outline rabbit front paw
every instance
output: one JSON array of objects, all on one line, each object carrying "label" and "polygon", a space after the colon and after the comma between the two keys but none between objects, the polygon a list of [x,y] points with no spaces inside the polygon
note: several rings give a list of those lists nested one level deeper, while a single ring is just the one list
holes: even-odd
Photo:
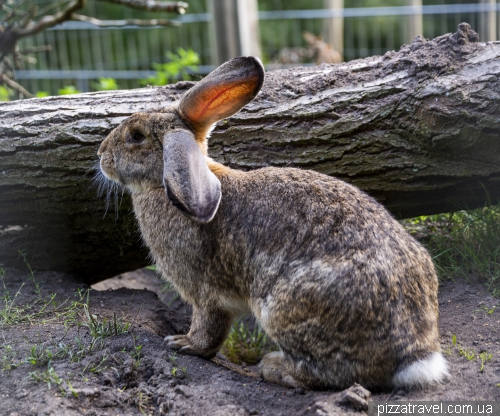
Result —
[{"label": "rabbit front paw", "polygon": [[213,358],[216,354],[217,351],[209,350],[198,348],[193,345],[188,338],[188,335],[172,335],[164,338],[164,341],[168,343],[167,346],[177,351],[182,354],[198,356],[208,359]]}]

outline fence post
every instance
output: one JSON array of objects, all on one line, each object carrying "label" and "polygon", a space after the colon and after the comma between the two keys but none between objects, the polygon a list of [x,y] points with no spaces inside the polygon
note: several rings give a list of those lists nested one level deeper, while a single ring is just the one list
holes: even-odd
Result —
[{"label": "fence post", "polygon": [[209,9],[212,16],[211,29],[214,54],[214,64],[218,65],[234,57],[245,55],[252,55],[261,56],[258,26],[258,11],[257,0],[209,0]]},{"label": "fence post", "polygon": [[246,56],[261,56],[259,23],[258,10],[258,5],[257,0],[237,0],[237,4],[238,22],[239,26],[241,55]]},{"label": "fence post", "polygon": [[[337,52],[339,52],[343,60],[344,33],[344,17],[333,17],[328,19],[325,19],[326,23],[326,29],[325,27],[326,35],[325,42],[332,46]],[[331,10],[342,10],[344,7],[344,0],[324,0],[324,8]]]},{"label": "fence post", "polygon": [[493,9],[496,4],[496,0],[481,0],[481,4],[491,5],[491,9],[485,12],[480,13],[479,31],[480,37],[481,42],[493,41],[497,40],[497,21],[496,10]]},{"label": "fence post", "polygon": [[406,0],[406,4],[409,6],[412,6],[417,9],[417,12],[409,16],[409,25],[407,35],[407,41],[410,45],[418,34],[423,36],[423,17],[421,12],[422,4],[422,0]]}]

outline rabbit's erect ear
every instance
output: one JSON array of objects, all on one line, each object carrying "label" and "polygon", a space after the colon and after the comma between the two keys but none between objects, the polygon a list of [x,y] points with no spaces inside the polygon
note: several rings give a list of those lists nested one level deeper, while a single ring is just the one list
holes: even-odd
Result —
[{"label": "rabbit's erect ear", "polygon": [[164,162],[164,169],[163,180],[165,189],[170,200],[180,211],[193,220],[204,223],[212,220],[218,208],[221,197],[221,184],[217,177],[210,171],[203,155],[195,141],[194,135],[190,131],[184,130],[175,130],[165,135],[163,152]]},{"label": "rabbit's erect ear", "polygon": [[264,69],[259,59],[254,57],[240,57],[228,61],[220,66],[197,84],[183,96],[179,105],[179,114],[187,121],[190,126],[201,129],[209,127],[217,121],[233,115],[254,98],[261,88],[264,80]]}]

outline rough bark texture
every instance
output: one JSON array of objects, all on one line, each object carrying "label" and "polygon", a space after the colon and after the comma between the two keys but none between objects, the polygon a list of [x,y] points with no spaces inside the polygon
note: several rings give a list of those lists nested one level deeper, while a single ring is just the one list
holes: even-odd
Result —
[{"label": "rough bark texture", "polygon": [[[237,115],[218,124],[210,141],[210,154],[217,160],[232,167],[249,170],[265,166],[291,166],[317,170],[352,183],[374,196],[399,218],[475,207],[486,203],[486,190],[494,201],[500,194],[500,43],[478,44],[477,35],[464,23],[456,34],[442,36],[431,41],[417,37],[412,45],[403,46],[400,51],[348,63],[269,72],[260,96]],[[0,105],[0,262],[10,266],[19,263],[18,250],[24,250],[33,268],[72,271],[92,282],[147,264],[147,252],[140,244],[139,235],[127,196],[122,197],[117,221],[112,209],[105,217],[105,202],[91,186],[98,145],[111,130],[132,113],[175,103],[192,84],[184,82],[168,87],[96,93],[12,102]]]}]

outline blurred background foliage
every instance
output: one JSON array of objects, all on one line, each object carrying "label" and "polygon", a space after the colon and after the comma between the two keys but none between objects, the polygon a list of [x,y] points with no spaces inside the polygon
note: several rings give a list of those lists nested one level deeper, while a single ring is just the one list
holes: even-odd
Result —
[{"label": "blurred background foliage", "polygon": [[[39,96],[103,90],[135,88],[149,84],[161,85],[183,79],[199,79],[213,69],[213,47],[211,43],[209,0],[190,0],[186,15],[182,16],[138,10],[97,0],[88,0],[84,8],[77,12],[104,20],[168,18],[183,23],[178,27],[148,27],[102,28],[94,27],[87,22],[75,21],[65,23],[21,40],[19,49],[27,49],[50,45],[51,49],[40,52],[30,58],[16,74],[17,82],[29,91]],[[375,55],[382,55],[387,51],[399,49],[401,45],[408,42],[408,16],[388,15],[387,16],[345,17],[343,24],[343,57],[344,61]],[[302,34],[305,30],[315,35],[325,35],[325,18],[268,18],[259,20],[261,51],[264,64],[276,64],[281,51],[287,48],[308,48]],[[454,13],[450,14],[427,14],[423,16],[423,35],[429,39],[448,32],[454,32],[460,22],[467,21],[476,29],[479,23],[480,13]],[[283,10],[316,10],[325,8],[325,0],[258,0],[259,13]],[[379,7],[397,7],[411,4],[411,0],[344,0],[344,9]],[[63,1],[58,3],[51,0],[32,0],[25,4],[36,3],[41,9],[46,8],[46,13],[53,13],[69,2]],[[424,0],[422,5],[453,4],[469,4],[473,0]],[[0,100],[19,98],[19,94],[5,86],[0,91]],[[19,4],[23,0],[6,0],[8,5]],[[312,59],[303,59],[301,63],[312,64]]]}]

